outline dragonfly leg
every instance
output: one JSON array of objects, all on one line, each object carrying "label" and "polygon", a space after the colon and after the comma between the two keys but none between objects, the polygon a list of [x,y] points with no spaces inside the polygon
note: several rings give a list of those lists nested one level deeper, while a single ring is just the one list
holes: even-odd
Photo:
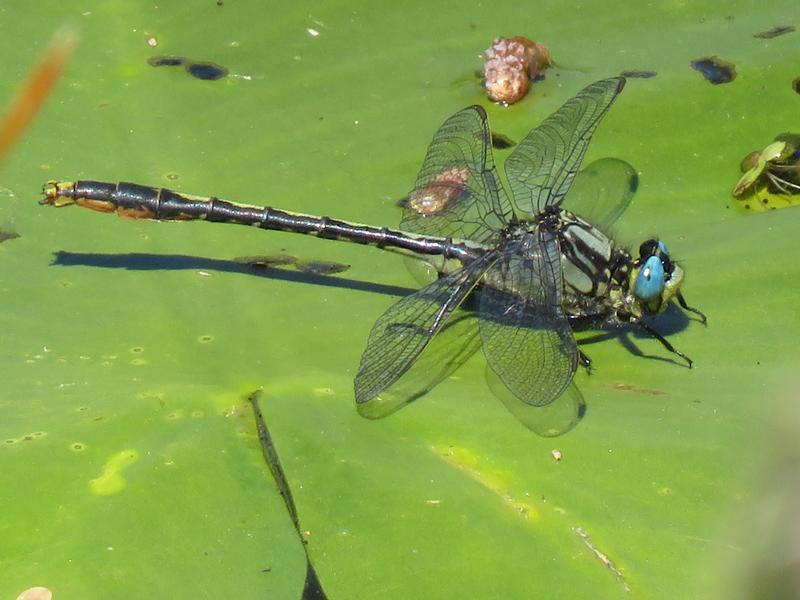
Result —
[{"label": "dragonfly leg", "polygon": [[700,317],[701,323],[705,325],[707,324],[707,318],[704,313],[697,309],[690,306],[686,303],[685,299],[679,290],[676,295],[679,304],[682,308],[688,312],[696,314]]},{"label": "dragonfly leg", "polygon": [[588,374],[592,374],[592,361],[589,356],[585,354],[582,350],[578,349],[578,360],[581,365],[585,368]]},{"label": "dragonfly leg", "polygon": [[657,331],[643,322],[641,321],[635,321],[635,324],[661,343],[668,351],[677,355],[684,359],[687,363],[689,368],[692,368],[694,362],[690,358],[680,351],[675,348],[668,340]]}]

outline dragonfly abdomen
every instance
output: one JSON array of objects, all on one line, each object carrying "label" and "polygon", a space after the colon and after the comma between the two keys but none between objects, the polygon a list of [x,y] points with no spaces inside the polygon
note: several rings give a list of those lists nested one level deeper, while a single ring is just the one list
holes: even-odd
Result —
[{"label": "dragonfly abdomen", "polygon": [[202,220],[255,226],[263,229],[305,234],[323,238],[352,242],[421,255],[439,255],[467,264],[486,252],[485,248],[441,237],[431,237],[380,227],[351,223],[326,217],[319,217],[272,208],[244,205],[213,197],[201,197],[175,192],[171,190],[123,182],[115,183],[85,180],[73,182],[49,182],[43,187],[44,197],[41,203],[60,207],[74,204],[102,212],[117,212],[121,217],[139,219],[170,220]]}]

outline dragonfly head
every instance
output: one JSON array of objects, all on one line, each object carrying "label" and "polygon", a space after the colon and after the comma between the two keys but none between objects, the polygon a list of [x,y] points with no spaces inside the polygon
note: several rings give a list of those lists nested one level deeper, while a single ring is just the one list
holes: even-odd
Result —
[{"label": "dragonfly head", "polygon": [[639,256],[634,262],[634,267],[630,273],[629,286],[645,314],[654,314],[663,311],[672,299],[678,292],[684,276],[683,269],[670,259],[668,251],[664,243],[656,239],[651,239],[642,243],[639,250]]}]

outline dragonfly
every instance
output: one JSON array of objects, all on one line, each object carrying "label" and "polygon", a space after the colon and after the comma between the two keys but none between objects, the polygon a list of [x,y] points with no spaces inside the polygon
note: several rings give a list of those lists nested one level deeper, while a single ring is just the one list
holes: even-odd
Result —
[{"label": "dragonfly", "polygon": [[438,278],[390,306],[372,327],[354,383],[355,398],[360,414],[372,418],[384,417],[429,391],[436,368],[448,372],[455,361],[446,351],[466,356],[481,346],[491,375],[517,417],[526,408],[546,407],[574,390],[573,377],[580,364],[590,370],[592,361],[578,347],[573,330],[590,326],[634,325],[660,342],[664,348],[692,365],[692,361],[642,319],[662,312],[674,301],[705,323],[705,315],[687,304],[680,289],[685,273],[658,238],[643,241],[636,255],[617,245],[605,231],[624,212],[631,195],[576,193],[566,200],[596,127],[624,87],[625,78],[615,77],[590,84],[533,129],[505,160],[504,167],[511,194],[506,193],[494,163],[487,114],[481,106],[469,106],[447,119],[433,137],[412,191],[402,200],[403,214],[399,229],[363,225],[269,207],[260,207],[129,183],[90,181],[51,181],[44,185],[41,203],[61,207],[73,204],[130,218],[165,220],[202,220],[246,225],[368,245],[419,258],[437,270]]}]

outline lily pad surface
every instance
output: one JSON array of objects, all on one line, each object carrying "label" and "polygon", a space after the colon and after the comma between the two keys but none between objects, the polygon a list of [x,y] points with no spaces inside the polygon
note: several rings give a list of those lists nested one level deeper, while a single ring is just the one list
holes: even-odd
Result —
[{"label": "lily pad surface", "polygon": [[[770,454],[773,424],[797,396],[796,369],[800,359],[798,208],[743,216],[729,198],[740,158],[763,142],[764,132],[797,130],[798,97],[789,84],[796,77],[800,35],[753,36],[786,23],[797,4],[732,2],[711,9],[690,3],[632,3],[614,10],[597,0],[570,7],[561,2],[319,2],[273,5],[253,0],[75,3],[46,1],[0,5],[4,66],[0,97],[11,99],[54,30],[67,21],[79,27],[81,45],[43,111],[0,169],[0,229],[20,235],[0,245],[0,507],[0,596],[12,597],[40,585],[57,598],[300,598],[306,570],[304,551],[262,457],[246,395],[263,387],[261,407],[292,491],[307,550],[329,598],[662,598],[718,597],[733,586],[730,565],[760,547],[740,534],[759,506],[758,472]],[[585,163],[609,156],[635,166],[639,188],[614,232],[624,245],[658,235],[686,270],[685,297],[709,316],[707,328],[671,310],[652,323],[696,363],[691,371],[653,340],[628,331],[582,333],[595,372],[575,377],[587,404],[581,423],[560,438],[538,437],[520,425],[490,393],[479,353],[431,393],[384,420],[368,421],[354,410],[352,382],[371,325],[390,304],[417,286],[400,257],[374,249],[287,234],[201,223],[153,223],[37,206],[41,185],[49,179],[123,180],[377,225],[394,226],[431,136],[444,119],[469,103],[485,106],[495,129],[516,141],[586,84],[625,71],[657,72],[656,77],[632,79],[596,133]],[[497,36],[525,35],[548,45],[556,64],[522,101],[508,108],[490,104],[474,76],[482,50]],[[235,257],[280,255],[351,266],[335,276],[271,269],[244,269]],[[736,65],[736,80],[713,87],[689,67],[690,60],[715,54]],[[161,56],[185,57],[228,70],[220,79],[193,78],[182,68],[154,68],[147,60]]]}]

